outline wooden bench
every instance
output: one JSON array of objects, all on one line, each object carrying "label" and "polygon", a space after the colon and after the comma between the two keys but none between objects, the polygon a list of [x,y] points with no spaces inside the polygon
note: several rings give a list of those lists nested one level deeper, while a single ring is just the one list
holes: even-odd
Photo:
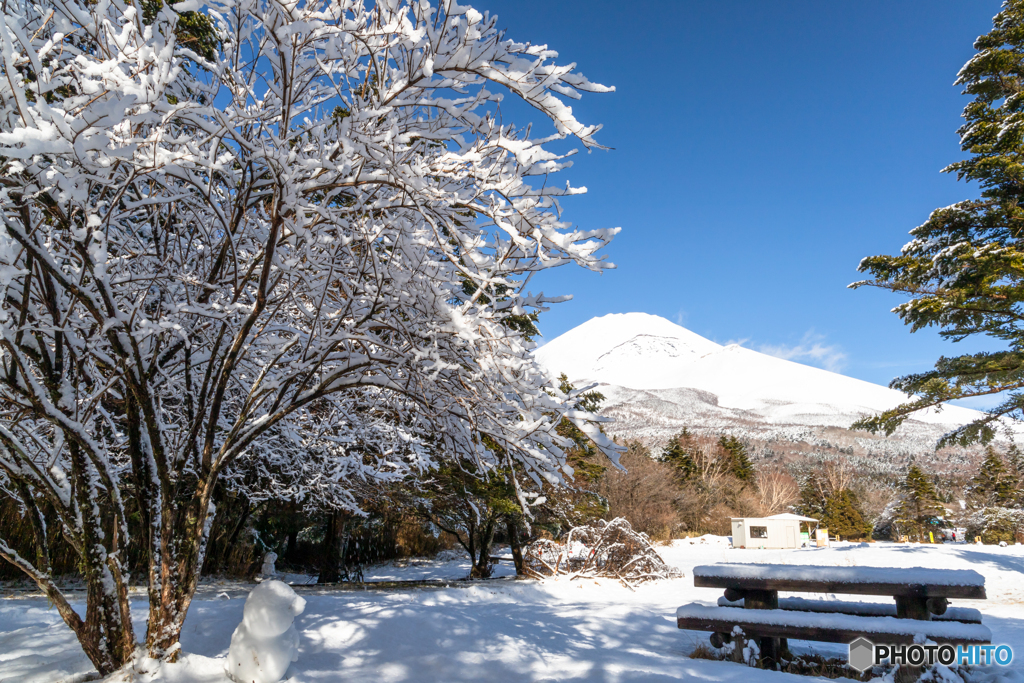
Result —
[{"label": "wooden bench", "polygon": [[[895,603],[890,604],[832,600],[815,600],[798,597],[778,598],[778,608],[782,610],[821,613],[838,613],[864,616],[897,617],[897,608]],[[932,614],[932,621],[952,621],[977,624],[981,624],[981,612],[975,608],[947,607],[944,614]],[[723,596],[718,599],[718,606],[744,608],[744,600],[730,601]]]},{"label": "wooden bench", "polygon": [[[759,640],[761,660],[773,668],[788,648],[788,639],[848,643],[862,636],[880,643],[912,643],[917,636],[952,645],[989,643],[991,638],[989,629],[982,625],[980,611],[967,608],[949,607],[949,599],[985,599],[984,577],[972,570],[944,570],[940,569],[739,564],[724,563],[694,567],[694,586],[724,588],[724,596],[717,607],[695,603],[681,607],[677,612],[677,624],[681,629],[710,631],[716,648],[728,642],[735,626]],[[777,597],[779,591],[892,596],[894,605]],[[913,672],[901,669],[901,680]]]},{"label": "wooden bench", "polygon": [[774,595],[773,609],[777,604],[777,591],[878,595],[888,595],[896,599],[898,617],[930,620],[930,614],[943,614],[950,599],[985,599],[984,577],[972,570],[948,570],[921,568],[848,567],[742,564],[723,564],[694,567],[694,585],[700,587],[717,587],[726,589],[726,597],[731,600],[769,598]]},{"label": "wooden bench", "polygon": [[730,634],[735,626],[739,626],[748,636],[810,640],[823,642],[848,643],[860,637],[866,637],[874,642],[905,644],[913,643],[919,634],[939,643],[962,644],[982,644],[991,642],[991,632],[985,625],[948,621],[927,621],[889,617],[867,616],[834,613],[824,616],[820,613],[785,610],[746,610],[741,608],[712,606],[692,602],[677,609],[677,624],[680,629],[707,631],[722,634]]}]

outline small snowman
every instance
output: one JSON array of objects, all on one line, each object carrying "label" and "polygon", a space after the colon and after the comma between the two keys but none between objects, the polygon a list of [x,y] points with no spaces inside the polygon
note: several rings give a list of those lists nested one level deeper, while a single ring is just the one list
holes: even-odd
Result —
[{"label": "small snowman", "polygon": [[277,576],[276,566],[275,566],[278,555],[273,552],[268,552],[264,558],[260,573],[260,577],[265,578],[272,578]]},{"label": "small snowman", "polygon": [[293,623],[296,616],[302,613],[305,607],[305,600],[297,595],[291,587],[281,581],[268,580],[256,586],[250,593],[244,606],[242,622],[233,633],[225,668],[227,676],[238,683],[278,683],[283,677],[290,663],[298,659],[298,633]]}]

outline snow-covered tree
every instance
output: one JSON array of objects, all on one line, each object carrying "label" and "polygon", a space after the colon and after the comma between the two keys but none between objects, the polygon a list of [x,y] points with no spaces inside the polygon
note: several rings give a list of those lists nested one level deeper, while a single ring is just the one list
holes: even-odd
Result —
[{"label": "snow-covered tree", "polygon": [[899,254],[866,257],[858,268],[870,276],[850,287],[875,286],[905,295],[909,299],[893,310],[914,331],[934,325],[942,337],[956,342],[983,335],[998,340],[1002,349],[939,358],[932,370],[895,379],[889,385],[917,398],[861,422],[855,426],[891,435],[901,423],[916,411],[952,400],[981,396],[1001,396],[1003,401],[984,416],[941,437],[938,446],[990,441],[1002,415],[1020,419],[1024,413],[1024,254],[1024,187],[1021,162],[1024,150],[1024,0],[1005,0],[991,32],[976,39],[977,54],[962,68],[956,80],[973,99],[963,111],[965,122],[959,131],[962,150],[971,156],[944,169],[981,188],[981,197],[934,210],[926,222],[911,231],[912,238]]},{"label": "snow-covered tree", "polygon": [[[567,441],[553,431],[565,416],[610,454],[617,449],[536,367],[521,328],[550,301],[525,289],[533,272],[569,263],[597,271],[609,267],[598,254],[616,230],[580,230],[561,220],[558,198],[583,192],[549,176],[570,166],[570,151],[554,152],[549,144],[569,137],[593,149],[597,127],[579,123],[563,99],[609,90],[552,61],[558,55],[545,47],[505,39],[494,18],[453,2],[334,0],[187,0],[179,3],[76,0],[13,0],[5,4],[0,39],[5,78],[0,80],[0,489],[19,500],[38,531],[35,557],[23,557],[0,538],[0,556],[24,570],[52,600],[101,674],[121,667],[135,651],[124,557],[129,509],[140,515],[148,553],[149,616],[144,646],[155,656],[173,657],[202,563],[216,482],[242,460],[300,486],[353,477],[396,477],[447,456],[475,462],[482,471],[514,465],[537,482],[560,478]],[[88,597],[84,619],[73,611],[49,572],[46,524],[57,524],[80,558]],[[525,101],[554,123],[554,132],[543,136],[501,122],[499,89]]]},{"label": "snow-covered tree", "polygon": [[893,512],[892,525],[897,539],[905,534],[915,540],[922,541],[928,540],[928,533],[935,521],[944,514],[945,510],[941,503],[937,492],[933,484],[916,464],[911,464],[902,485],[898,503]]},{"label": "snow-covered tree", "polygon": [[971,480],[969,488],[969,497],[973,505],[980,507],[993,506],[1011,506],[1016,503],[1019,495],[1016,484],[1008,471],[1000,454],[990,446],[986,450],[986,457],[979,466],[977,473]]}]

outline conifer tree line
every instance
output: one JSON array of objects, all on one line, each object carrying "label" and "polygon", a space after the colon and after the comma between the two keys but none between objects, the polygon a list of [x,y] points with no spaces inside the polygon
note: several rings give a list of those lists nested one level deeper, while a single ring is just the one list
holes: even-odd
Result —
[{"label": "conifer tree line", "polygon": [[[770,459],[751,460],[744,440],[734,435],[697,435],[686,428],[666,443],[659,456],[639,443],[631,443],[622,463],[643,469],[660,468],[656,475],[645,477],[657,483],[645,499],[637,495],[620,503],[610,494],[611,510],[629,510],[631,500],[643,501],[645,508],[632,514],[658,523],[640,526],[653,536],[678,536],[708,533],[728,535],[730,517],[753,517],[792,512],[817,519],[830,535],[845,540],[907,540],[917,542],[941,542],[954,540],[989,543],[1024,543],[1024,457],[1016,445],[986,448],[983,456],[957,470],[937,472],[913,461],[900,473],[885,475],[860,469],[841,454],[816,460],[804,457],[780,464]],[[630,481],[632,474],[611,473],[607,481]]]}]

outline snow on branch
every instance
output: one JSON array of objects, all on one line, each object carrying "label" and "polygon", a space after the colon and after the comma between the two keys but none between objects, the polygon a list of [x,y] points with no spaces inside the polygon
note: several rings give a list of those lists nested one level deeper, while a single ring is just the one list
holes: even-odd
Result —
[{"label": "snow on branch", "polygon": [[[249,496],[283,495],[351,508],[353,482],[396,479],[449,458],[470,459],[487,469],[514,463],[535,480],[559,481],[568,442],[554,431],[563,416],[582,426],[609,455],[618,450],[532,360],[531,317],[557,300],[525,290],[532,272],[570,263],[596,271],[611,267],[600,253],[617,228],[582,229],[562,220],[558,199],[584,190],[551,182],[573,151],[552,152],[550,143],[567,138],[593,149],[599,127],[579,122],[565,100],[612,90],[587,80],[545,47],[507,40],[493,16],[453,3],[410,2],[223,0],[130,4],[64,0],[8,2],[0,26],[0,165],[0,490],[21,484],[52,506],[93,563],[95,586],[114,604],[118,599],[119,545],[129,532],[123,491],[128,487],[150,533],[151,601],[168,600],[157,586],[186,585],[176,603],[151,615],[151,630],[172,633],[188,603],[189,568],[201,561],[212,493],[219,478]],[[500,121],[498,86],[532,105],[554,128],[545,137]]]}]

